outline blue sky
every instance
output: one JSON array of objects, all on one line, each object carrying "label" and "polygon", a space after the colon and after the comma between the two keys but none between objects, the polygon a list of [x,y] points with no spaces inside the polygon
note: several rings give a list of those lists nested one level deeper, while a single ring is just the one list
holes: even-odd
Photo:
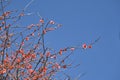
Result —
[{"label": "blue sky", "polygon": [[[86,73],[85,76],[81,77],[81,80],[120,80],[120,41],[119,37],[120,27],[120,1],[118,0],[34,0],[32,4],[27,8],[26,12],[30,12],[34,14],[35,15],[29,16],[23,20],[25,25],[32,23],[37,23],[39,19],[38,15],[37,17],[37,12],[39,12],[42,17],[49,19],[53,19],[57,22],[62,24],[64,26],[58,30],[49,33],[46,37],[47,41],[47,45],[49,46],[57,49],[62,47],[76,45],[81,45],[82,43],[86,43],[88,44],[92,42],[98,38],[100,36],[102,37],[101,38],[95,45],[94,44],[92,49],[86,50],[76,50],[71,60],[75,61],[77,63],[81,63],[80,67],[75,69],[74,70],[73,72],[69,72],[69,73],[72,77],[73,78],[79,74],[80,73]],[[31,0],[23,0],[17,1],[19,0],[13,0],[11,7],[11,9],[21,9],[25,7],[25,5]]]}]

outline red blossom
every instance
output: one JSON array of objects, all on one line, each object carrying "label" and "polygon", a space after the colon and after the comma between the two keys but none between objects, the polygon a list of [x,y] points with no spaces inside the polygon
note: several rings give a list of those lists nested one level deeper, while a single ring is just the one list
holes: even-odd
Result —
[{"label": "red blossom", "polygon": [[63,65],[62,68],[67,68],[67,65]]},{"label": "red blossom", "polygon": [[34,36],[34,33],[32,33],[31,36]]},{"label": "red blossom", "polygon": [[43,34],[46,34],[46,30],[43,30]]},{"label": "red blossom", "polygon": [[6,73],[7,70],[4,68],[0,71],[0,74],[2,74]]},{"label": "red blossom", "polygon": [[29,37],[26,37],[25,40],[28,41],[29,39]]},{"label": "red blossom", "polygon": [[53,55],[49,58],[52,58],[56,59],[56,55]]},{"label": "red blossom", "polygon": [[44,23],[44,20],[42,19],[39,20],[41,21],[39,22]]},{"label": "red blossom", "polygon": [[55,63],[54,66],[55,68],[60,69],[62,67],[57,63]]},{"label": "red blossom", "polygon": [[60,55],[62,55],[63,50],[61,49],[59,52]]},{"label": "red blossom", "polygon": [[31,58],[35,59],[36,58],[36,54],[34,52],[32,55],[31,53]]},{"label": "red blossom", "polygon": [[87,47],[86,43],[85,45],[84,43],[82,46],[83,49],[86,49]]},{"label": "red blossom", "polygon": [[30,69],[28,70],[29,74],[32,74],[34,70],[32,69]]},{"label": "red blossom", "polygon": [[22,49],[21,49],[16,52],[23,54],[24,54],[24,50]]},{"label": "red blossom", "polygon": [[2,16],[7,17],[10,13],[10,11],[6,11],[8,12],[4,12]]},{"label": "red blossom", "polygon": [[21,61],[20,58],[16,59],[17,64],[18,63],[22,62]]},{"label": "red blossom", "polygon": [[46,57],[50,57],[51,53],[50,55],[50,52],[47,52],[46,55]]},{"label": "red blossom", "polygon": [[4,16],[0,16],[0,20],[3,20],[4,18]]},{"label": "red blossom", "polygon": [[54,24],[56,23],[52,20],[48,23],[53,24]]},{"label": "red blossom", "polygon": [[8,59],[4,59],[4,63],[8,63],[10,61]]},{"label": "red blossom", "polygon": [[69,49],[72,51],[74,51],[76,49],[72,47],[72,48]]},{"label": "red blossom", "polygon": [[92,45],[88,45],[88,48],[92,48]]},{"label": "red blossom", "polygon": [[47,69],[45,66],[43,69],[44,74],[45,72],[46,74]]},{"label": "red blossom", "polygon": [[28,63],[26,66],[27,69],[31,69],[32,67],[32,65]]}]

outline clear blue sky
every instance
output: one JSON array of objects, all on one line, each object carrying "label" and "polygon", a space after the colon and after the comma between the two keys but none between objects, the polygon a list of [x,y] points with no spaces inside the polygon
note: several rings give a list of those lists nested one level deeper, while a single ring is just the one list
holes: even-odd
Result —
[{"label": "clear blue sky", "polygon": [[[27,8],[26,12],[31,12],[35,15],[30,16],[23,20],[25,24],[33,23],[37,23],[39,19],[39,18],[36,13],[39,12],[42,17],[47,18],[47,19],[52,18],[57,22],[62,24],[63,26],[62,28],[56,31],[52,32],[46,36],[48,46],[58,49],[58,48],[67,46],[78,45],[82,43],[90,43],[96,39],[101,35],[101,39],[94,45],[92,49],[86,50],[79,50],[75,51],[75,52],[71,60],[76,62],[74,63],[81,63],[81,67],[74,69],[73,73],[69,71],[69,73],[72,77],[72,78],[76,77],[79,73],[86,73],[85,76],[81,77],[81,80],[120,80],[120,41],[119,37],[120,27],[120,0],[36,0]],[[19,0],[13,0],[13,2],[11,6],[12,9],[21,9],[31,0],[23,0],[17,1]]]}]

